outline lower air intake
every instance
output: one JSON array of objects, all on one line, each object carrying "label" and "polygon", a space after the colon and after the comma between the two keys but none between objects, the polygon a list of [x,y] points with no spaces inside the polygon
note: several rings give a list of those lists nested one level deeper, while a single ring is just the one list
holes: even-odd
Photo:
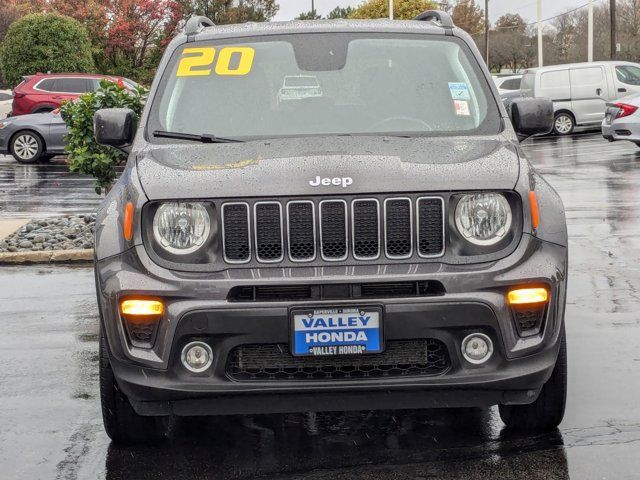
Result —
[{"label": "lower air intake", "polygon": [[287,344],[263,344],[239,346],[232,350],[228,359],[226,369],[227,377],[239,381],[275,381],[326,380],[415,376],[432,376],[444,374],[449,369],[451,364],[447,349],[443,342],[435,339],[417,339],[415,340],[394,340],[386,342],[386,349],[383,353],[348,356],[326,357],[295,357],[291,355]]}]

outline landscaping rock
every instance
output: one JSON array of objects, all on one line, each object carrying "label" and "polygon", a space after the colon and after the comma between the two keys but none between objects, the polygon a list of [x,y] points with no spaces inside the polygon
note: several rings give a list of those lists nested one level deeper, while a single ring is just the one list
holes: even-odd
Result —
[{"label": "landscaping rock", "polygon": [[18,231],[4,239],[0,239],[0,252],[16,252],[68,250],[80,249],[89,250],[93,248],[95,221],[95,214],[85,214],[32,220]]}]

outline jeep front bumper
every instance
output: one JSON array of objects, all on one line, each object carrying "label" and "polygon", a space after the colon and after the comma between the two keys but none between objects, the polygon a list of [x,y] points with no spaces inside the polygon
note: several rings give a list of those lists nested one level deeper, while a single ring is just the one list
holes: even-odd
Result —
[{"label": "jeep front bumper", "polygon": [[[187,415],[424,407],[483,406],[498,404],[521,404],[533,402],[554,368],[563,320],[566,288],[567,248],[525,234],[517,249],[507,257],[490,263],[456,266],[433,262],[414,264],[285,268],[231,269],[211,274],[182,273],[161,268],[151,261],[142,246],[96,263],[96,278],[102,325],[107,338],[111,362],[118,384],[141,415]],[[290,337],[290,309],[294,307],[360,307],[364,305],[382,306],[385,343],[420,339],[433,339],[446,347],[449,363],[437,375],[404,374],[316,379],[294,379],[289,376],[243,380],[229,373],[230,357],[236,348],[249,345],[288,345]],[[443,295],[407,298],[383,298],[362,300],[239,302],[230,303],[227,297],[231,288],[239,286],[331,284],[412,281],[437,281],[445,287]],[[151,350],[131,346],[118,311],[119,299],[131,295],[162,298],[167,307]],[[508,288],[542,284],[549,289],[550,297],[539,333],[524,337],[518,333],[512,311],[504,298]],[[205,340],[214,352],[214,363],[205,373],[193,374],[181,365],[181,348],[191,340]],[[461,340],[470,332],[482,332],[492,339],[495,351],[490,360],[482,365],[472,365],[462,357]]]}]

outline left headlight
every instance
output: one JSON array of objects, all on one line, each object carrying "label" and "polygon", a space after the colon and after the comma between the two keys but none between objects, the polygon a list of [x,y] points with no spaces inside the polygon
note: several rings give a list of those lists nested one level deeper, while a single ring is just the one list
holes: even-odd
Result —
[{"label": "left headlight", "polygon": [[0,121],[0,129],[3,129],[11,124],[11,122],[9,121]]},{"label": "left headlight", "polygon": [[155,213],[153,220],[153,231],[156,242],[169,253],[183,255],[195,252],[205,244],[209,236],[210,230],[210,217],[206,209],[201,203],[191,202],[171,202],[162,204]]},{"label": "left headlight", "polygon": [[455,209],[455,224],[462,237],[473,244],[483,246],[495,245],[508,235],[512,222],[512,214],[511,207],[505,196],[499,193],[478,193],[476,194],[468,194],[461,197]]}]

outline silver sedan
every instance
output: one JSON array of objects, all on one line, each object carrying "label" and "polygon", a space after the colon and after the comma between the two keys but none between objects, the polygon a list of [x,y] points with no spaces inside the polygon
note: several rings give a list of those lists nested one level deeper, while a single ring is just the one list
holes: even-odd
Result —
[{"label": "silver sedan", "polygon": [[640,147],[640,94],[635,94],[619,99],[612,103],[607,103],[607,110],[602,125],[602,134],[604,138],[610,141],[615,141],[624,140],[631,141]]},{"label": "silver sedan", "polygon": [[49,159],[54,156],[64,153],[64,136],[67,132],[67,127],[60,114],[55,111],[54,112],[16,116],[0,120],[0,154],[12,154],[19,163],[33,163]]}]

